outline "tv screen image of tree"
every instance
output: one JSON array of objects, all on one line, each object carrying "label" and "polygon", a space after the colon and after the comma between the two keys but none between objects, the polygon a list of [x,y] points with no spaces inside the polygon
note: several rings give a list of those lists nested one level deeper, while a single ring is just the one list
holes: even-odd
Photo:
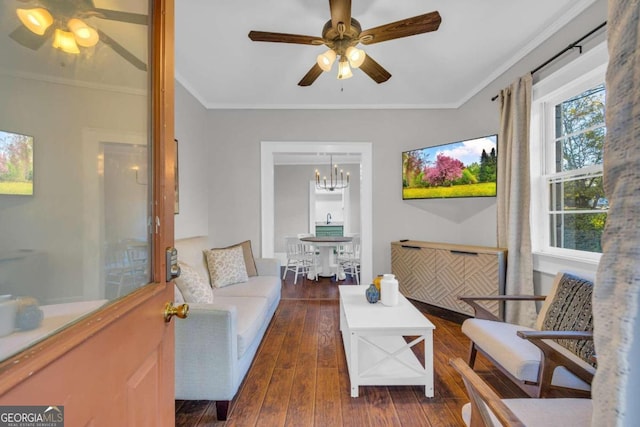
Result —
[{"label": "tv screen image of tree", "polygon": [[29,136],[0,130],[0,194],[17,195],[33,195],[33,137]]},{"label": "tv screen image of tree", "polygon": [[497,135],[491,135],[482,137],[436,146],[407,151],[402,154],[403,199],[455,198],[468,197],[496,197],[497,167]]}]

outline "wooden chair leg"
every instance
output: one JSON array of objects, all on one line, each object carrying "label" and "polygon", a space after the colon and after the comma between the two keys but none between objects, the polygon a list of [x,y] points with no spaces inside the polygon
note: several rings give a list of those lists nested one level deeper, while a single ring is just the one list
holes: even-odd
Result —
[{"label": "wooden chair leg", "polygon": [[474,366],[477,354],[477,349],[474,342],[471,342],[468,358],[468,363],[469,367],[473,368]]},{"label": "wooden chair leg", "polygon": [[223,421],[227,420],[228,411],[229,407],[230,401],[216,401],[216,412],[217,418],[219,421]]}]

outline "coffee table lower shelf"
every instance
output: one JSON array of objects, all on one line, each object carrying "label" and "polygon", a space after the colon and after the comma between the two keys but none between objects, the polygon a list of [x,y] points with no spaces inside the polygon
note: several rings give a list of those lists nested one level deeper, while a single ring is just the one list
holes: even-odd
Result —
[{"label": "coffee table lower shelf", "polygon": [[343,331],[343,340],[350,379],[351,397],[359,397],[359,386],[368,386],[419,385],[425,387],[425,396],[434,397],[433,382],[433,370],[424,367],[410,348],[425,340],[425,336],[421,336],[408,343],[402,336],[394,335],[361,335],[357,333]]}]

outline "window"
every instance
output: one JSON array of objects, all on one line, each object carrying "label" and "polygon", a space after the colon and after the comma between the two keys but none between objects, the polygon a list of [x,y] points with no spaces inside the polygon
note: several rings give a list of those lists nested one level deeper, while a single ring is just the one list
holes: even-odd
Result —
[{"label": "window", "polygon": [[555,138],[551,141],[545,141],[549,154],[545,163],[546,171],[545,178],[549,194],[548,214],[549,218],[549,245],[556,248],[568,249],[598,253],[602,252],[600,240],[606,218],[608,203],[604,196],[602,173],[602,156],[605,133],[605,88],[602,84],[555,105],[551,111],[554,115]]},{"label": "window", "polygon": [[[534,86],[532,112],[531,152],[532,196],[532,241],[534,252],[537,256],[558,257],[591,264],[594,270],[601,253],[601,236],[604,229],[609,204],[603,189],[603,149],[606,132],[605,119],[605,82],[606,56],[600,48],[589,52]],[[556,267],[549,267],[549,272],[558,271]],[[566,263],[559,268],[566,268]]]}]

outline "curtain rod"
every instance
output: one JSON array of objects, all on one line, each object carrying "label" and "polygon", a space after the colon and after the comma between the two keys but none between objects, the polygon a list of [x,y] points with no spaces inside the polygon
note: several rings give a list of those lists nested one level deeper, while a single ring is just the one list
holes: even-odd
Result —
[{"label": "curtain rod", "polygon": [[[530,72],[532,75],[539,71],[557,59],[565,53],[576,48],[580,49],[579,50],[579,54],[582,54],[582,45],[578,44],[580,43],[601,29],[606,26],[607,22],[605,21],[597,27],[592,30],[579,39],[572,43],[552,57],[534,69]],[[500,95],[496,95],[490,99],[493,103]]]}]

